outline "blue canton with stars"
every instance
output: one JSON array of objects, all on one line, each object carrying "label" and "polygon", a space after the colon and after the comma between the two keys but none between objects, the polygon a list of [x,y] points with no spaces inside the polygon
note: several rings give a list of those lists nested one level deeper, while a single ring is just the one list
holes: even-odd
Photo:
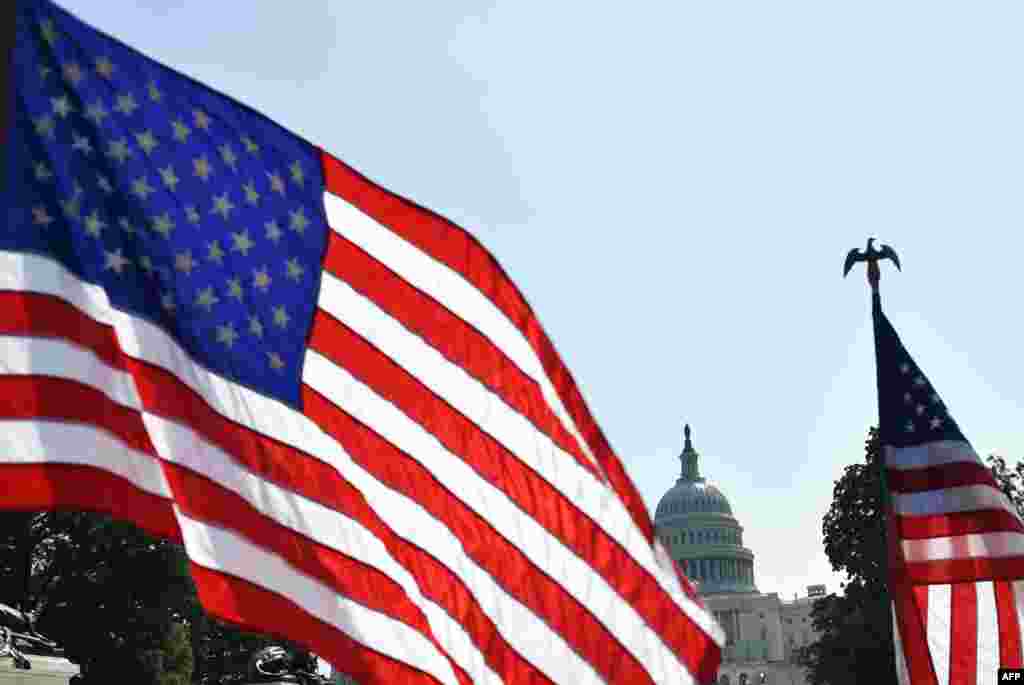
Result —
[{"label": "blue canton with stars", "polygon": [[878,376],[880,435],[882,443],[896,447],[906,447],[942,440],[967,442],[957,424],[949,414],[943,402],[924,374],[910,356],[881,308],[879,296],[875,294],[873,298],[873,312]]},{"label": "blue canton with stars", "polygon": [[151,321],[169,333],[199,363],[222,376],[293,405],[298,405],[302,360],[320,286],[320,266],[327,234],[322,202],[323,183],[318,151],[261,115],[161,65],[89,27],[45,0],[19,2],[9,133],[6,160],[8,222],[0,235],[0,249],[49,256],[84,280],[103,287],[114,307]]}]

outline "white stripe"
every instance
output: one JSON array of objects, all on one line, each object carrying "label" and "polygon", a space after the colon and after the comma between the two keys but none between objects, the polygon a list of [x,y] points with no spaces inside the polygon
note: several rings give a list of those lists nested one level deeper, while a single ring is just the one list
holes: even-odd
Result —
[{"label": "white stripe", "polygon": [[131,356],[168,370],[200,396],[218,413],[252,430],[319,458],[332,466],[365,494],[378,515],[399,535],[416,544],[443,563],[462,580],[511,647],[556,682],[602,683],[594,671],[545,623],[511,597],[465,555],[461,542],[419,505],[384,486],[353,462],[340,445],[302,414],[281,403],[227,381],[199,367],[159,328],[111,308],[102,288],[82,282],[53,260],[33,255],[0,251],[0,289],[21,290],[52,295],[65,300],[97,321],[115,326],[123,350]]},{"label": "white stripe", "polygon": [[428,469],[435,478],[471,509],[495,527],[525,556],[589,610],[648,671],[656,682],[660,682],[673,670],[681,670],[682,664],[627,602],[622,601],[604,579],[532,518],[519,509],[505,494],[480,476],[463,461],[450,453],[427,431],[342,368],[311,350],[307,354],[304,370],[305,382]]},{"label": "white stripe", "polygon": [[951,621],[951,586],[947,584],[928,585],[927,639],[930,655],[936,674],[938,685],[947,685],[949,680]]},{"label": "white stripe", "polygon": [[70,379],[101,391],[117,403],[137,411],[141,410],[142,403],[130,374],[108,366],[91,352],[71,343],[56,339],[9,336],[0,336],[0,375],[36,375]]},{"label": "white stripe", "polygon": [[334,627],[363,645],[372,645],[375,650],[434,676],[443,683],[458,685],[449,665],[425,637],[402,622],[367,608],[338,594],[330,588],[298,572],[280,558],[228,531],[193,519],[176,509],[186,551],[189,557],[201,566],[235,576],[287,598],[314,617]]},{"label": "white stripe", "polygon": [[901,470],[923,468],[931,466],[961,462],[982,463],[979,457],[970,444],[964,441],[956,441],[944,440],[906,447],[885,446],[886,464],[888,468]]},{"label": "white stripe", "polygon": [[316,542],[378,570],[401,586],[412,603],[421,609],[428,619],[441,646],[478,683],[500,683],[498,676],[487,666],[481,653],[472,643],[464,629],[443,609],[422,595],[415,581],[406,569],[393,559],[380,539],[356,521],[330,508],[270,482],[245,469],[218,448],[202,439],[189,429],[152,414],[143,416],[157,451],[165,459],[198,473],[239,496],[268,518]]},{"label": "white stripe", "polygon": [[153,456],[131,449],[120,440],[107,432],[88,425],[34,419],[30,420],[0,420],[0,462],[19,464],[36,464],[55,463],[96,467],[122,477],[148,493],[170,499],[171,490],[159,463]]},{"label": "white stripe", "polygon": [[[199,395],[218,413],[248,428],[323,460],[363,491],[389,527],[445,563],[467,585],[510,645],[556,682],[601,682],[591,668],[539,619],[494,584],[493,580],[464,556],[460,542],[416,504],[389,490],[351,461],[341,446],[305,416],[281,403],[225,380],[195,365],[165,332],[153,325],[111,308],[102,288],[83,282],[50,258],[0,251],[0,289],[21,290],[52,295],[67,301],[97,321],[115,326],[123,352],[169,371]],[[722,645],[725,636],[709,615],[684,595],[674,574],[664,570],[655,577],[672,591],[672,597],[693,621]],[[525,630],[509,630],[510,623]],[[423,534],[433,529],[433,536]],[[676,671],[687,682],[685,674]]]},{"label": "white stripe", "polygon": [[905,655],[902,646],[902,640],[899,629],[896,613],[895,603],[891,603],[893,631],[895,647],[894,648],[898,685],[911,685],[907,668]]},{"label": "white stripe", "polygon": [[989,533],[901,541],[906,562],[978,558],[1000,558],[1024,555],[1024,534],[1017,532],[995,532]]},{"label": "white stripe", "polygon": [[540,360],[522,333],[491,300],[454,270],[425,253],[341,198],[325,191],[324,197],[325,209],[330,227],[392,270],[417,289],[432,297],[461,319],[476,328],[510,359],[522,372],[537,382],[544,397],[562,424],[576,440],[581,450],[594,464],[598,464],[547,375]]},{"label": "white stripe", "polygon": [[997,671],[999,664],[999,629],[994,587],[993,582],[989,581],[975,582],[977,601],[977,677],[976,682],[980,685],[987,683],[995,683]]},{"label": "white stripe", "polygon": [[907,516],[921,516],[990,509],[1003,509],[1015,513],[1015,509],[1004,493],[991,485],[980,484],[954,487],[912,493],[896,494],[892,496],[894,510],[897,514]]},{"label": "white stripe", "polygon": [[[667,574],[656,562],[652,548],[637,528],[618,496],[586,470],[569,454],[560,449],[547,435],[502,401],[500,397],[430,346],[341,280],[325,273],[321,283],[320,307],[350,327],[484,431],[489,434],[549,483],[615,540],[656,580]],[[311,366],[311,357],[307,356],[304,366],[304,382],[316,388],[317,374]],[[709,616],[702,628],[710,634],[719,629]]]}]

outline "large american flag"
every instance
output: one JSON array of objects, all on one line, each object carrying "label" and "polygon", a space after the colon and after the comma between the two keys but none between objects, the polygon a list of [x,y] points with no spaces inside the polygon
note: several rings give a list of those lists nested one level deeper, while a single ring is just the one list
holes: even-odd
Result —
[{"label": "large american flag", "polygon": [[491,255],[464,230],[368,181],[349,167],[239,103],[145,57],[44,0],[19,0],[5,154],[7,219],[0,240],[0,509],[75,507],[110,512],[184,544],[204,607],[221,618],[297,640],[364,682],[497,683],[684,683],[713,681],[724,636],[654,538],[647,510],[532,311]]},{"label": "large american flag", "polygon": [[900,682],[914,685],[995,683],[998,667],[1022,667],[1021,627],[1024,623],[1024,526],[1014,507],[958,427],[930,382],[908,353],[881,308],[877,291],[873,298],[879,401],[880,430],[889,500],[890,585],[896,645],[896,664]]}]

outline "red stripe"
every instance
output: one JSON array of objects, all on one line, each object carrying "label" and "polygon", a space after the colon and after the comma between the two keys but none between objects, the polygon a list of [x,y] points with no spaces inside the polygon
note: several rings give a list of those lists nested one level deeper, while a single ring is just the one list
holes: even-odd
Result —
[{"label": "red stripe", "polygon": [[1000,666],[1004,668],[1022,668],[1024,661],[1022,657],[1021,628],[1017,611],[1013,587],[1010,581],[994,581],[994,586],[999,634]]},{"label": "red stripe", "polygon": [[479,242],[467,232],[440,216],[378,186],[327,153],[323,153],[324,178],[327,188],[436,260],[453,269],[492,301],[520,331],[534,350],[560,398],[615,490],[626,505],[637,525],[649,541],[653,540],[654,528],[643,500],[588,409],[576,384],[526,301],[496,261]]},{"label": "red stripe", "polygon": [[912,493],[975,485],[986,485],[999,489],[990,470],[982,464],[973,462],[955,462],[916,469],[887,469],[887,485],[892,492]]},{"label": "red stripe", "polygon": [[593,463],[583,455],[576,442],[551,410],[534,379],[527,375],[484,335],[432,298],[414,287],[353,243],[330,230],[324,264],[325,269],[365,296],[438,351],[447,359],[470,374],[552,439],[561,448],[574,457],[589,472],[597,474]]},{"label": "red stripe", "polygon": [[155,455],[156,451],[150,440],[140,414],[136,411],[114,402],[108,396],[96,389],[68,379],[42,376],[0,376],[0,419],[44,419],[93,425],[115,436],[128,447],[139,452]]},{"label": "red stripe", "polygon": [[897,526],[901,539],[912,540],[963,535],[975,533],[998,532],[1024,532],[1024,524],[1015,514],[1003,509],[996,509],[921,516],[897,516]]},{"label": "red stripe", "polygon": [[30,511],[72,509],[105,513],[119,519],[130,521],[153,535],[181,542],[181,534],[169,500],[142,490],[129,481],[109,472],[89,466],[50,463],[34,464],[0,463],[0,481],[7,484],[16,483],[18,487],[0,487],[0,509]]},{"label": "red stripe", "polygon": [[310,337],[310,346],[344,368],[433,434],[437,439],[484,478],[505,493],[525,512],[532,517],[605,578],[621,597],[632,604],[649,625],[663,635],[666,642],[693,673],[705,667],[699,662],[714,643],[687,618],[680,617],[678,626],[667,627],[665,609],[675,604],[642,567],[595,523],[556,489],[474,424],[435,395],[418,380],[336,319],[320,311],[315,317]]},{"label": "red stripe", "polygon": [[895,622],[900,635],[904,661],[906,665],[909,679],[915,685],[938,685],[933,663],[928,646],[926,628],[927,624],[928,594],[926,587],[912,587],[906,574],[899,543],[895,533],[895,522],[891,510],[886,513],[887,541],[887,554],[889,562],[889,586],[895,612]]},{"label": "red stripe", "polygon": [[439,520],[461,541],[466,555],[492,576],[503,589],[536,614],[569,644],[609,682],[637,683],[653,681],[643,668],[605,627],[561,586],[550,579],[491,525],[438,483],[427,470],[307,387],[304,402],[307,413],[344,446],[353,459],[387,486],[420,503],[431,515]]},{"label": "red stripe", "polygon": [[245,629],[266,634],[274,634],[286,640],[303,642],[309,649],[361,682],[398,683],[410,683],[426,685],[438,685],[439,681],[428,674],[357,643],[333,627],[311,616],[292,602],[274,593],[239,578],[203,567],[193,562],[189,567],[203,606],[215,616]]},{"label": "red stripe", "polygon": [[949,685],[976,685],[977,675],[977,603],[976,586],[971,583],[954,583],[951,588],[950,648],[949,661]]},{"label": "red stripe", "polygon": [[391,555],[410,571],[422,591],[461,623],[494,670],[511,681],[547,685],[549,681],[510,647],[461,581],[438,561],[410,543],[397,537],[377,516],[359,491],[342,479],[334,468],[300,451],[249,430],[226,419],[212,410],[204,400],[166,371],[131,358],[121,353],[111,328],[82,315],[68,304],[47,296],[19,296],[0,293],[0,309],[15,299],[30,316],[22,317],[23,329],[8,326],[7,333],[30,334],[35,321],[45,322],[47,331],[59,330],[75,337],[74,341],[107,357],[117,359],[123,367],[131,371],[147,411],[189,426],[207,441],[219,447],[241,464],[263,478],[345,514],[362,524],[384,543]]},{"label": "red stripe", "polygon": [[906,563],[906,572],[912,582],[923,584],[948,583],[991,580],[1018,580],[1024,577],[1024,556],[990,559],[983,558],[975,559],[957,559]]}]

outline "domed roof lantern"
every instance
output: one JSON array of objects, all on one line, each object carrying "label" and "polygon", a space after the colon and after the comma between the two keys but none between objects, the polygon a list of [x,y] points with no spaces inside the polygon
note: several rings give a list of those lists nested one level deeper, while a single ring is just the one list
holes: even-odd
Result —
[{"label": "domed roof lantern", "polygon": [[702,483],[705,479],[700,475],[699,466],[699,455],[693,447],[691,440],[691,430],[689,424],[684,425],[684,446],[683,451],[679,456],[682,466],[680,480],[693,483]]}]

